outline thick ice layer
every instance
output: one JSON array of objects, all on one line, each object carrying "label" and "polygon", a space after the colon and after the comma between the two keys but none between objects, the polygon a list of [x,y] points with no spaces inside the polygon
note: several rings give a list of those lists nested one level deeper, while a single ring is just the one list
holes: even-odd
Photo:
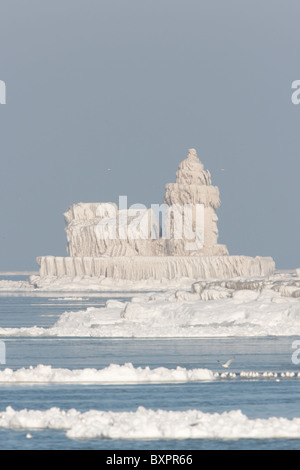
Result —
[{"label": "thick ice layer", "polygon": [[55,324],[49,328],[40,328],[35,326],[27,328],[0,328],[0,336],[55,336],[116,337],[186,337],[269,336],[289,336],[300,335],[300,280],[294,277],[275,276],[269,280],[260,278],[254,279],[239,279],[224,281],[205,281],[194,283],[191,290],[177,290],[137,295],[128,302],[108,301],[105,307],[99,308],[92,307],[82,311],[63,313]]},{"label": "thick ice layer", "polygon": [[239,439],[244,438],[253,439],[289,438],[300,439],[300,418],[289,419],[282,417],[272,417],[265,419],[250,419],[238,409],[222,413],[205,413],[199,410],[176,411],[154,410],[140,407],[135,411],[118,412],[91,410],[82,412],[72,409],[66,411],[58,408],[52,408],[44,411],[23,409],[19,412],[8,406],[5,411],[0,413],[0,428],[18,430],[41,430],[48,429],[65,431],[68,438],[75,439],[199,439]]},{"label": "thick ice layer", "polygon": [[123,365],[112,364],[105,368],[99,370],[91,368],[72,370],[69,369],[55,368],[45,365],[39,365],[36,367],[22,368],[15,371],[8,368],[0,372],[0,383],[98,383],[121,384],[134,383],[167,383],[188,382],[214,380],[215,377],[212,371],[207,369],[187,369],[179,366],[175,369],[170,369],[163,367],[159,367],[154,369],[138,367],[135,368],[130,362]]},{"label": "thick ice layer", "polygon": [[274,261],[270,258],[239,256],[186,256],[146,257],[142,256],[126,257],[104,257],[100,258],[80,257],[60,257],[47,256],[37,258],[37,261],[40,266],[40,277],[61,277],[65,276],[72,277],[80,276],[105,277],[112,279],[123,279],[135,281],[148,280],[179,279],[183,277],[187,277],[193,279],[225,279],[239,277],[264,276],[268,276],[274,273],[275,266]]}]

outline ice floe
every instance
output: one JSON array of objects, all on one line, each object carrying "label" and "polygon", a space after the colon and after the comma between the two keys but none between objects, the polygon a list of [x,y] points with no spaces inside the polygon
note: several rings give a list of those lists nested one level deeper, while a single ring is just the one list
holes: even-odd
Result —
[{"label": "ice floe", "polygon": [[89,368],[72,370],[63,368],[53,368],[52,366],[39,364],[38,366],[14,370],[7,368],[0,372],[0,383],[21,383],[74,383],[78,384],[83,383],[118,384],[137,383],[169,383],[203,381],[208,381],[216,379],[212,370],[202,368],[192,369],[187,369],[179,366],[175,369],[170,369],[163,367],[158,367],[151,370],[149,366],[143,367],[134,367],[132,363],[127,363],[123,365],[112,364],[102,369]]},{"label": "ice floe", "polygon": [[140,407],[134,411],[123,411],[119,412],[92,410],[81,412],[75,409],[63,410],[59,408],[52,408],[45,410],[22,409],[18,411],[8,406],[5,411],[0,412],[0,428],[5,429],[34,431],[48,429],[65,431],[67,437],[73,439],[177,439],[268,439],[287,438],[300,439],[300,418],[287,419],[283,417],[255,418],[249,418],[238,409],[219,413],[208,413],[195,409],[184,411],[151,410]]},{"label": "ice floe", "polygon": [[0,384],[45,384],[49,383],[66,384],[132,384],[155,383],[181,383],[230,379],[243,380],[257,379],[264,380],[271,380],[279,378],[284,379],[300,379],[300,372],[290,371],[272,371],[268,370],[264,371],[251,370],[247,371],[243,370],[239,371],[216,371],[206,368],[193,368],[189,369],[178,366],[172,369],[164,367],[157,367],[152,369],[148,366],[142,367],[136,367],[131,363],[126,363],[122,365],[116,364],[112,364],[102,369],[89,368],[77,369],[55,368],[49,365],[40,364],[34,367],[33,366],[25,367],[15,370],[8,368],[0,371]]}]

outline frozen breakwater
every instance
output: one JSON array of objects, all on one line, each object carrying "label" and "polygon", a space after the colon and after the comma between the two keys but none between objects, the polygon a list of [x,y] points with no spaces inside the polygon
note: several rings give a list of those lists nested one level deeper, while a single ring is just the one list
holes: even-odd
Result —
[{"label": "frozen breakwater", "polygon": [[259,257],[253,258],[246,256],[206,256],[165,256],[101,257],[97,258],[89,257],[60,257],[48,256],[36,258],[40,268],[40,278],[67,276],[71,278],[82,276],[101,278],[105,277],[111,279],[123,279],[137,281],[150,279],[157,280],[165,279],[169,280],[187,277],[193,279],[228,279],[237,277],[268,276],[274,273],[275,265],[273,259],[268,257]]}]

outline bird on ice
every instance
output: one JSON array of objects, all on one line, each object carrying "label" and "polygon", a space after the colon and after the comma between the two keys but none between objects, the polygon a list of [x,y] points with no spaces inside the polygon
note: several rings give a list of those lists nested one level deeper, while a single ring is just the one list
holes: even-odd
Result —
[{"label": "bird on ice", "polygon": [[234,357],[230,359],[226,362],[225,363],[221,363],[219,360],[217,361],[222,367],[226,368],[229,368],[230,365],[234,359]]}]

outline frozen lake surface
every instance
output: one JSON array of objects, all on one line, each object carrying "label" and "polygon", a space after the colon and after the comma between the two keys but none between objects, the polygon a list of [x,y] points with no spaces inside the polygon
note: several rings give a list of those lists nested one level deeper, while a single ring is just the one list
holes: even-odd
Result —
[{"label": "frozen lake surface", "polygon": [[[51,381],[48,374],[44,383],[16,382],[0,382],[0,445],[0,449],[148,449],[154,450],[192,449],[299,449],[300,440],[289,437],[283,438],[266,434],[265,438],[220,438],[217,433],[215,438],[186,437],[195,423],[188,421],[180,439],[169,433],[167,438],[150,438],[145,429],[143,438],[128,438],[125,433],[114,438],[89,438],[81,424],[76,423],[68,435],[65,422],[60,427],[57,420],[54,427],[45,423],[45,412],[54,408],[60,411],[76,410],[78,420],[91,409],[95,412],[116,413],[116,421],[123,418],[122,412],[134,412],[135,419],[147,419],[147,410],[152,410],[156,420],[158,410],[183,413],[184,420],[190,419],[186,413],[190,410],[198,410],[210,419],[212,414],[217,413],[216,429],[220,429],[223,413],[239,410],[248,420],[234,415],[232,423],[237,423],[244,433],[257,419],[265,419],[266,431],[271,418],[300,418],[300,366],[292,363],[292,343],[297,336],[173,338],[114,337],[74,336],[26,336],[9,334],[1,337],[6,347],[6,365],[0,365],[0,373],[8,368],[15,372],[23,368],[35,371],[37,365],[51,366],[50,372],[62,368],[68,371],[106,368],[113,364],[124,365],[129,363],[134,373],[148,367],[150,371],[162,367],[172,370],[177,368],[210,370],[214,376],[212,380],[169,381],[165,383],[160,379],[153,383],[126,383],[126,375],[123,383],[94,383],[82,382],[68,383]],[[81,312],[90,307],[99,309],[105,307],[107,300],[112,298],[122,302],[129,300],[133,294],[123,293],[88,293],[14,292],[0,293],[0,328],[12,329],[39,327],[50,329],[64,312]],[[41,411],[39,428],[30,428],[30,419],[22,421],[18,412],[25,409]],[[219,375],[225,371],[217,361],[224,362],[231,357],[235,357],[229,370],[236,377],[223,377]],[[251,377],[242,375],[243,371],[272,372],[278,375]],[[7,407],[14,410],[12,420],[8,420]],[[282,423],[283,429],[289,429],[288,424]],[[123,430],[121,420],[117,427]],[[295,373],[287,377],[286,371]],[[108,415],[104,414],[101,419],[106,419]]]}]

